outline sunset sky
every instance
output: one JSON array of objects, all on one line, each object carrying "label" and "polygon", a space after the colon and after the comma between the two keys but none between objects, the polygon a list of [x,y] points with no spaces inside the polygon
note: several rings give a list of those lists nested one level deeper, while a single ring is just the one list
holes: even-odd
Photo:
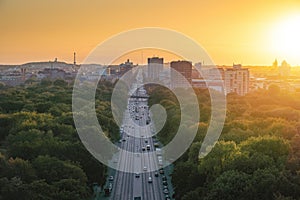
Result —
[{"label": "sunset sky", "polygon": [[73,62],[73,52],[77,51],[77,63],[82,62],[85,58],[99,43],[120,32],[132,29],[146,27],[161,27],[176,30],[196,40],[208,53],[216,64],[224,64],[241,63],[245,65],[271,65],[275,58],[280,62],[284,59],[292,65],[300,65],[300,0],[294,0],[221,0],[190,0],[186,1],[178,0],[150,0],[62,0],[0,0],[0,64],[18,64],[33,61],[47,61],[56,58],[62,61]]}]

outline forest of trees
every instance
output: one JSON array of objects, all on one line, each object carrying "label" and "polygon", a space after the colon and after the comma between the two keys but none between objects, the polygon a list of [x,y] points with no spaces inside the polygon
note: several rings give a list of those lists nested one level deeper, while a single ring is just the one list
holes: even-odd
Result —
[{"label": "forest of trees", "polygon": [[[220,138],[210,153],[202,159],[198,158],[200,148],[207,129],[210,117],[210,96],[207,90],[195,90],[198,97],[201,119],[198,125],[198,133],[193,143],[189,149],[180,159],[175,162],[172,177],[172,182],[175,189],[175,198],[185,200],[208,200],[254,199],[262,199],[291,200],[300,198],[300,94],[290,94],[286,92],[281,92],[277,86],[273,86],[268,89],[250,93],[244,97],[233,94],[227,95],[227,114],[225,124]],[[160,87],[152,87],[147,89],[151,93],[150,105],[158,103],[164,105],[167,110],[168,118],[166,125],[158,134],[161,141],[166,143],[172,139],[180,122],[179,107],[176,97],[167,89]]]},{"label": "forest of trees", "polygon": [[[227,95],[227,114],[225,124],[220,138],[210,153],[202,159],[198,159],[198,154],[210,120],[210,96],[208,91],[195,89],[198,98],[200,111],[200,121],[197,125],[198,132],[192,144],[186,153],[174,163],[174,170],[172,176],[172,183],[175,189],[175,198],[184,200],[237,199],[267,199],[285,200],[300,199],[300,94],[289,94],[274,86],[267,90],[262,90],[243,96],[233,94]],[[97,183],[102,186],[105,182],[106,168],[90,154],[82,144],[75,130],[72,112],[72,85],[62,80],[44,80],[38,83],[15,87],[0,86],[0,199],[87,199],[92,196],[92,184]],[[176,132],[180,121],[180,108],[176,98],[168,89],[157,86],[146,87],[150,95],[150,105],[158,103],[165,107],[168,115],[167,122],[158,135],[161,142],[165,144],[171,140]],[[113,118],[111,108],[111,96],[114,85],[107,82],[100,82],[96,94],[96,112],[102,128],[111,140],[116,142],[119,138],[118,128]]]},{"label": "forest of trees", "polygon": [[[91,185],[95,183],[101,185],[105,184],[106,168],[90,154],[82,144],[79,138],[74,125],[72,111],[72,86],[63,80],[43,80],[42,82],[29,85],[14,87],[1,86],[0,91],[0,134],[0,199],[87,199],[92,196],[92,189]],[[96,111],[104,131],[109,132],[108,136],[113,140],[118,139],[118,128],[114,121],[111,113],[110,98],[113,87],[110,83],[102,82],[97,90],[97,99]]]}]

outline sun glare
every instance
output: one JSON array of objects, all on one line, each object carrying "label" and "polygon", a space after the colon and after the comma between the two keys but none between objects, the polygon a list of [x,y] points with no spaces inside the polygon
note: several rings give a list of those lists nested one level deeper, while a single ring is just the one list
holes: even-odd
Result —
[{"label": "sun glare", "polygon": [[273,31],[273,39],[272,37],[273,46],[275,49],[279,54],[287,59],[292,60],[296,60],[300,61],[300,15],[296,15],[298,16],[292,16],[284,20],[283,20],[277,24]]}]

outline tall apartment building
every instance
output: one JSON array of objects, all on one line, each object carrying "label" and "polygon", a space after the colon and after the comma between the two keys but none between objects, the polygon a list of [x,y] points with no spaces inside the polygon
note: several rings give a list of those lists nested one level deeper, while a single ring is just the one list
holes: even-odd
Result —
[{"label": "tall apartment building", "polygon": [[233,68],[230,68],[226,69],[224,74],[225,90],[226,94],[231,93],[237,93],[238,95],[242,95],[242,96],[248,93],[249,89],[249,72],[247,68],[241,68],[243,67],[239,64],[237,65],[233,65]]},{"label": "tall apartment building", "polygon": [[148,58],[148,77],[153,80],[154,80],[158,79],[159,81],[160,74],[163,70],[163,58],[155,57],[151,57],[153,58]]},{"label": "tall apartment building", "polygon": [[[171,73],[171,83],[172,87],[187,87],[186,82],[187,80],[190,84],[192,80],[192,63],[188,61],[172,61],[170,66],[172,70]],[[178,73],[174,72],[173,70],[175,70],[180,73]],[[183,80],[186,79],[185,81]]]}]

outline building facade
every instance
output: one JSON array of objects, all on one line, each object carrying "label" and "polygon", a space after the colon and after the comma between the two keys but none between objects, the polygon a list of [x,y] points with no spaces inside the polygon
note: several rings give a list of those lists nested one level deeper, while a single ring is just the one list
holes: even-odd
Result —
[{"label": "building facade", "polygon": [[153,58],[148,58],[148,76],[150,80],[159,80],[160,78],[160,74],[163,70],[163,58],[155,57],[151,57]]},{"label": "building facade", "polygon": [[[188,61],[173,61],[170,66],[172,70],[171,71],[171,85],[173,88],[178,87],[183,87],[183,88],[187,87],[186,81],[190,83],[192,82],[192,63]],[[173,70],[175,70],[179,73],[177,73]]]},{"label": "building facade", "polygon": [[226,94],[231,93],[235,93],[242,96],[248,93],[249,91],[249,70],[246,68],[241,68],[243,67],[239,64],[240,65],[233,65],[233,68],[230,68],[226,69],[224,74],[225,90]]}]

